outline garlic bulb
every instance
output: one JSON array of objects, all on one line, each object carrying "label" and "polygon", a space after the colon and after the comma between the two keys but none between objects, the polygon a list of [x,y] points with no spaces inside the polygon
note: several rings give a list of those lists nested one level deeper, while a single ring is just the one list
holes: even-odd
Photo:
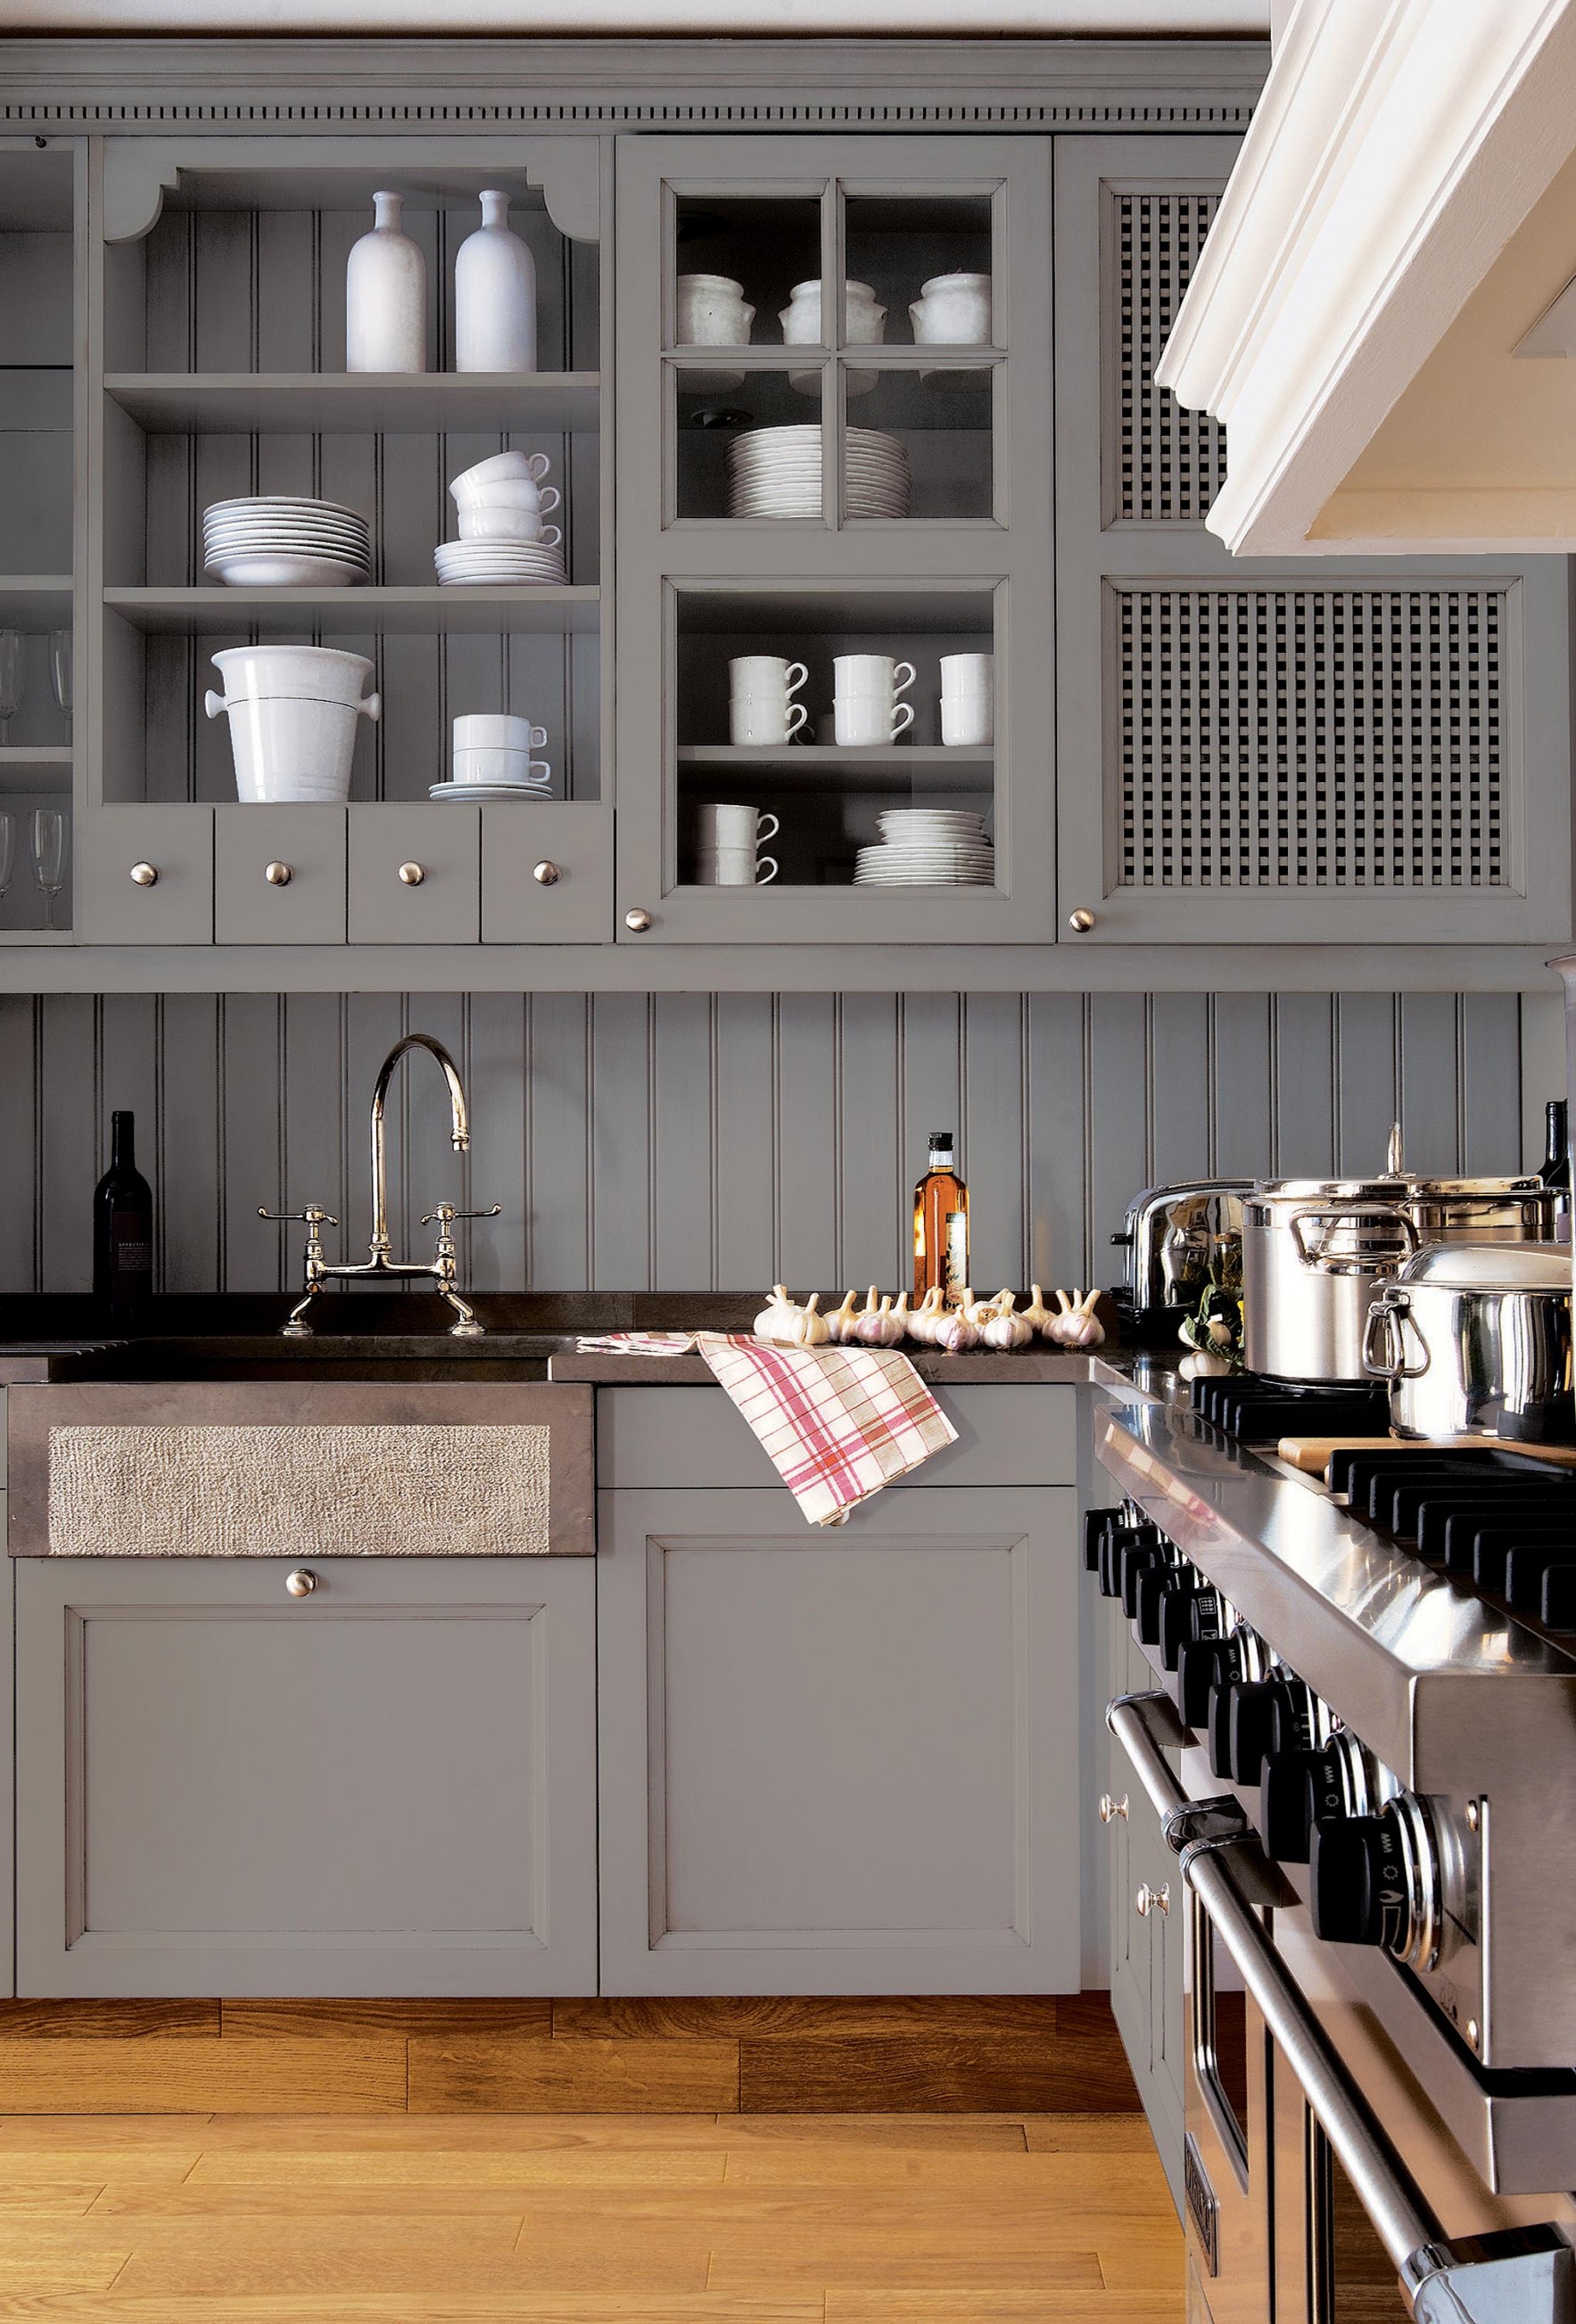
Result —
[{"label": "garlic bulb", "polygon": [[960,1308],[943,1314],[933,1330],[933,1342],[942,1352],[965,1352],[978,1346],[980,1338],[979,1329]]},{"label": "garlic bulb", "polygon": [[1015,1314],[1015,1296],[1009,1291],[999,1295],[998,1310],[983,1326],[982,1334],[984,1343],[992,1349],[1006,1351],[1022,1348],[1033,1342],[1034,1332],[1027,1319]]},{"label": "garlic bulb", "polygon": [[998,1311],[1000,1295],[991,1299],[977,1299],[970,1286],[964,1286],[960,1292],[958,1301],[959,1310],[976,1329],[980,1330]]},{"label": "garlic bulb", "polygon": [[1232,1369],[1230,1362],[1222,1356],[1201,1351],[1193,1351],[1182,1358],[1178,1365],[1178,1376],[1188,1380],[1197,1378],[1229,1374]]},{"label": "garlic bulb", "polygon": [[801,1311],[790,1298],[786,1286],[780,1284],[773,1286],[768,1305],[757,1314],[752,1328],[754,1336],[784,1344],[792,1340],[795,1320]]},{"label": "garlic bulb", "polygon": [[[897,1345],[904,1336],[906,1324],[893,1314],[893,1304],[889,1296],[882,1296],[879,1309],[872,1310],[869,1305],[857,1320],[854,1329],[857,1340],[864,1345],[885,1347]],[[875,1296],[872,1287],[871,1299]]]},{"label": "garlic bulb", "polygon": [[945,1294],[940,1286],[933,1286],[925,1295],[919,1305],[909,1314],[907,1323],[908,1337],[923,1345],[933,1342],[936,1325],[942,1318]]},{"label": "garlic bulb", "polygon": [[847,1291],[840,1306],[825,1319],[829,1336],[833,1342],[841,1343],[853,1341],[854,1334],[854,1325],[857,1314],[857,1294],[852,1290]]},{"label": "garlic bulb", "polygon": [[1052,1332],[1062,1345],[1075,1350],[1090,1350],[1102,1343],[1105,1334],[1093,1312],[1100,1295],[1098,1289],[1092,1289],[1086,1296],[1075,1288],[1071,1302],[1061,1290],[1056,1294],[1063,1312],[1052,1321]]},{"label": "garlic bulb", "polygon": [[788,1344],[807,1348],[812,1348],[825,1344],[830,1337],[829,1320],[819,1313],[819,1293],[812,1293],[802,1308],[797,1311],[797,1318]]},{"label": "garlic bulb", "polygon": [[1033,1296],[1030,1303],[1018,1312],[1021,1320],[1029,1325],[1031,1333],[1046,1335],[1052,1314],[1045,1305],[1041,1286],[1036,1282],[1031,1286]]}]

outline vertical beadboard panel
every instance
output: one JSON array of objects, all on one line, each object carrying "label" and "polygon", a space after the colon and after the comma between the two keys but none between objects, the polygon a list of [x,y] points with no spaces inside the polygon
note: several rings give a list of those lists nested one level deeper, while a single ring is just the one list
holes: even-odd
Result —
[{"label": "vertical beadboard panel", "polygon": [[477,994],[469,1001],[467,1052],[461,1065],[472,1102],[471,1201],[478,1208],[499,1203],[502,1213],[497,1220],[478,1220],[471,1225],[469,1282],[478,1290],[517,1289],[527,1282],[526,1222],[527,1051],[526,1003],[519,994]]},{"label": "vertical beadboard panel", "polygon": [[[916,1176],[924,1168],[928,1132],[951,1129],[962,1136],[963,1130],[962,1047],[962,1001],[959,995],[922,993],[904,995],[899,1003],[901,1150]],[[965,1143],[960,1149],[960,1166],[965,1177],[972,1176],[972,1164]]]},{"label": "vertical beadboard panel", "polygon": [[97,1099],[99,1059],[96,1001],[85,996],[54,995],[41,1003],[38,1084],[42,1100],[36,1140],[37,1237],[41,1287],[74,1294],[92,1289],[90,1201],[100,1172]]},{"label": "vertical beadboard panel", "polygon": [[590,1000],[585,995],[545,994],[532,996],[529,1002],[528,1065],[530,1111],[528,1127],[528,1282],[531,1286],[578,1290],[591,1287]]},{"label": "vertical beadboard panel", "polygon": [[593,1000],[592,1118],[593,1288],[644,1289],[651,1280],[651,1001],[646,994],[599,994]]},{"label": "vertical beadboard panel", "polygon": [[1337,1167],[1343,1176],[1370,1176],[1384,1167],[1390,1129],[1400,1114],[1400,1098],[1396,1074],[1397,1015],[1396,997],[1388,994],[1343,994],[1337,999]]},{"label": "vertical beadboard panel", "polygon": [[1166,992],[1155,995],[1150,1001],[1147,1030],[1150,1131],[1150,1171],[1157,1185],[1211,1176],[1211,1032],[1209,999],[1203,994]]},{"label": "vertical beadboard panel", "polygon": [[[220,1003],[214,996],[171,994],[159,1001],[159,1109],[156,1143],[143,1168],[154,1189],[160,1284],[172,1293],[210,1292],[218,1277],[220,1197],[223,1176],[219,1146]],[[323,1079],[318,1088],[318,1111],[332,1111],[334,1086]],[[330,1052],[325,1064],[337,1079],[337,1053]]]},{"label": "vertical beadboard panel", "polygon": [[[347,1182],[347,1120],[355,1093],[349,1087],[345,1054],[345,1010],[341,996],[327,994],[288,995],[285,1002],[283,1079],[285,1177],[282,1202],[275,1207],[300,1210],[309,1203],[318,1203],[340,1220],[340,1226],[325,1228],[325,1248],[330,1259],[357,1260],[365,1256],[364,1238],[357,1250],[346,1225],[345,1198]],[[299,1229],[279,1228],[286,1287],[295,1286],[300,1259]],[[371,1087],[361,1093],[364,1122]],[[358,1142],[357,1162],[365,1143]]]},{"label": "vertical beadboard panel", "polygon": [[1111,1236],[1121,1229],[1131,1195],[1152,1180],[1147,1120],[1147,1077],[1146,1002],[1143,995],[1121,994],[1090,997],[1091,1069],[1086,1102],[1089,1109],[1089,1180],[1086,1196],[1088,1234],[1087,1266],[1098,1281],[1110,1280]]},{"label": "vertical beadboard panel", "polygon": [[[1524,1167],[1535,1167],[1543,1158],[1544,1138],[1544,1104],[1565,1092],[1567,1080],[1565,1021],[1562,993],[1557,989],[1520,997],[1518,1012],[1519,1038],[1517,1045],[1521,1071],[1521,1162]],[[1551,974],[1551,985],[1558,982]]]},{"label": "vertical beadboard panel", "polygon": [[273,994],[227,995],[222,1001],[222,1060],[219,1083],[223,1128],[224,1176],[219,1287],[232,1293],[272,1292],[292,1279],[281,1236],[291,1231],[259,1218],[259,1209],[280,1210],[286,1176],[282,1157],[282,1002]]},{"label": "vertical beadboard panel", "polygon": [[777,1218],[774,1006],[770,994],[718,994],[715,1003],[715,1054],[710,1104],[715,1160],[714,1274],[719,1286],[731,1288],[767,1287],[776,1277],[779,1243]]},{"label": "vertical beadboard panel", "polygon": [[[1521,1127],[1524,1075],[1527,1069],[1519,1045],[1521,1013],[1516,995],[1469,994],[1461,997],[1460,1049],[1461,1079],[1462,1170],[1473,1175],[1503,1175],[1523,1167]],[[1562,1037],[1552,1062],[1555,1078],[1537,1089],[1537,1141],[1526,1161],[1535,1168],[1543,1158],[1543,1105],[1545,1098],[1562,1094],[1566,1087]]]},{"label": "vertical beadboard panel", "polygon": [[837,1283],[844,1287],[877,1282],[906,1288],[912,1275],[910,1190],[923,1160],[903,1150],[900,1130],[898,1002],[893,995],[844,995],[840,1003],[841,1141],[838,1163],[842,1243]]},{"label": "vertical beadboard panel", "polygon": [[1461,1140],[1459,1004],[1453,994],[1427,993],[1402,996],[1400,1006],[1401,1113],[1405,1158],[1410,1167],[1441,1175],[1456,1174]]},{"label": "vertical beadboard panel", "polygon": [[690,1289],[714,1286],[712,1225],[716,1204],[713,1177],[712,1095],[712,1002],[705,994],[662,994],[654,998],[651,1071],[653,1157],[653,1242],[649,1276],[654,1289]]},{"label": "vertical beadboard panel", "polygon": [[1273,1174],[1284,1176],[1323,1176],[1333,1171],[1336,1157],[1335,1003],[1332,995],[1297,993],[1275,996],[1272,1026],[1274,1127]]},{"label": "vertical beadboard panel", "polygon": [[1212,1047],[1211,1079],[1213,1171],[1218,1176],[1267,1177],[1273,1167],[1273,1116],[1271,1002],[1267,995],[1225,994],[1212,999]]},{"label": "vertical beadboard panel", "polygon": [[28,1292],[37,1287],[36,1146],[39,1130],[37,1074],[38,1049],[36,1019],[41,1005],[28,996],[6,995],[0,999],[0,1289]]},{"label": "vertical beadboard panel", "polygon": [[[342,1222],[344,1255],[353,1264],[367,1255],[371,1233],[370,1150],[370,1102],[378,1072],[390,1049],[409,1026],[406,996],[382,994],[350,994],[345,1000],[344,1034],[346,1136],[339,1198],[334,1206]],[[402,1076],[392,1088],[385,1110],[385,1142],[391,1192],[391,1219],[399,1215],[393,1203],[407,1182],[406,1134],[408,1084]]]},{"label": "vertical beadboard panel", "polygon": [[964,1146],[969,1157],[971,1272],[981,1290],[1021,1284],[1026,1270],[1025,1177],[1024,1003],[1020,994],[975,994],[964,1002]]},{"label": "vertical beadboard panel", "polygon": [[777,1085],[779,1262],[785,1282],[805,1288],[833,1284],[838,1277],[837,1199],[840,1095],[837,1073],[834,998],[820,994],[784,994],[778,999]]},{"label": "vertical beadboard panel", "polygon": [[[1091,1274],[1087,1219],[1087,1010],[1083,996],[1038,993],[1028,997],[1027,1079],[1028,1278],[1046,1287],[1087,1281]],[[1109,1281],[1104,1251],[1092,1272],[1095,1280]]]}]

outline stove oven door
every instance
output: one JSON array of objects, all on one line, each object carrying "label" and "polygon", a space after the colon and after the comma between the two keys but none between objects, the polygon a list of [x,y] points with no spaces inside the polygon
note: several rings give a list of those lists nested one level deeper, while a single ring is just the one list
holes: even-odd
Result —
[{"label": "stove oven door", "polygon": [[1269,2040],[1269,2075],[1273,2095],[1273,2162],[1272,2238],[1276,2324],[1406,2324],[1413,2312],[1397,2279],[1396,2270],[1277,2043]]},{"label": "stove oven door", "polygon": [[1247,1993],[1196,1890],[1188,1888],[1184,1955],[1184,2190],[1189,2246],[1188,2324],[1263,2324],[1271,2312],[1271,2106],[1270,2043],[1263,2018]]}]

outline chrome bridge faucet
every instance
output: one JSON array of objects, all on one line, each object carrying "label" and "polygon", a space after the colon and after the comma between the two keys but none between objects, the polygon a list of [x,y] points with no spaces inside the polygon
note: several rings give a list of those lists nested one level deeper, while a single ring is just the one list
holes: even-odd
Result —
[{"label": "chrome bridge faucet", "polygon": [[482,1337],[484,1330],[456,1287],[456,1248],[452,1231],[455,1220],[499,1216],[501,1205],[481,1210],[459,1210],[448,1202],[438,1202],[421,1222],[438,1225],[434,1259],[429,1263],[393,1259],[387,1222],[385,1101],[394,1069],[406,1052],[423,1048],[433,1056],[447,1082],[451,1105],[451,1144],[456,1151],[467,1151],[470,1140],[466,1099],[457,1068],[447,1049],[434,1038],[419,1033],[405,1036],[391,1050],[378,1074],[371,1104],[371,1167],[372,1228],[369,1261],[356,1265],[327,1263],[321,1236],[322,1226],[340,1223],[323,1206],[309,1201],[300,1213],[258,1213],[264,1220],[304,1222],[308,1229],[304,1261],[304,1293],[282,1328],[283,1336],[299,1338],[314,1335],[306,1313],[325,1283],[333,1280],[411,1280],[430,1277],[438,1295],[456,1312],[457,1319],[449,1328],[452,1336]]}]

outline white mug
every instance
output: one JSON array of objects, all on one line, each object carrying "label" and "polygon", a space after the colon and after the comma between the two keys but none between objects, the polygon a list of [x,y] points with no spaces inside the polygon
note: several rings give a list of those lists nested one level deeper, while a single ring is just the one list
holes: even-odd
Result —
[{"label": "white mug", "polygon": [[778,876],[779,865],[770,856],[757,856],[751,847],[729,847],[713,851],[702,850],[696,857],[696,881],[697,884],[736,885],[768,884]]},{"label": "white mug", "polygon": [[702,854],[742,847],[751,851],[777,835],[781,825],[777,816],[742,803],[712,803],[701,807],[697,814],[696,844]]},{"label": "white mug", "polygon": [[942,657],[941,728],[944,745],[987,746],[994,742],[994,698],[993,656],[983,653],[970,653]]},{"label": "white mug", "polygon": [[547,729],[525,717],[510,714],[467,714],[453,719],[453,745],[456,752],[463,750],[485,748],[516,751],[529,756],[531,751],[545,747],[548,739]]},{"label": "white mug", "polygon": [[494,540],[545,543],[550,546],[561,545],[563,536],[561,526],[547,522],[541,513],[521,507],[487,503],[460,507],[457,521],[458,537],[463,540]]},{"label": "white mug", "polygon": [[889,697],[874,693],[836,696],[834,706],[834,729],[836,743],[845,746],[889,743],[895,741],[913,722],[915,714],[912,703],[902,702],[894,706]]},{"label": "white mug", "polygon": [[734,696],[730,702],[730,739],[734,745],[764,746],[783,745],[792,741],[808,721],[808,709],[803,701],[789,702],[785,696]]},{"label": "white mug", "polygon": [[896,661],[889,655],[854,654],[834,657],[834,697],[873,694],[884,696],[889,704],[915,683],[917,671],[911,661]]},{"label": "white mug", "polygon": [[793,698],[807,682],[808,669],[804,663],[773,656],[754,655],[734,658],[729,661],[730,692],[734,698],[749,696]]}]

